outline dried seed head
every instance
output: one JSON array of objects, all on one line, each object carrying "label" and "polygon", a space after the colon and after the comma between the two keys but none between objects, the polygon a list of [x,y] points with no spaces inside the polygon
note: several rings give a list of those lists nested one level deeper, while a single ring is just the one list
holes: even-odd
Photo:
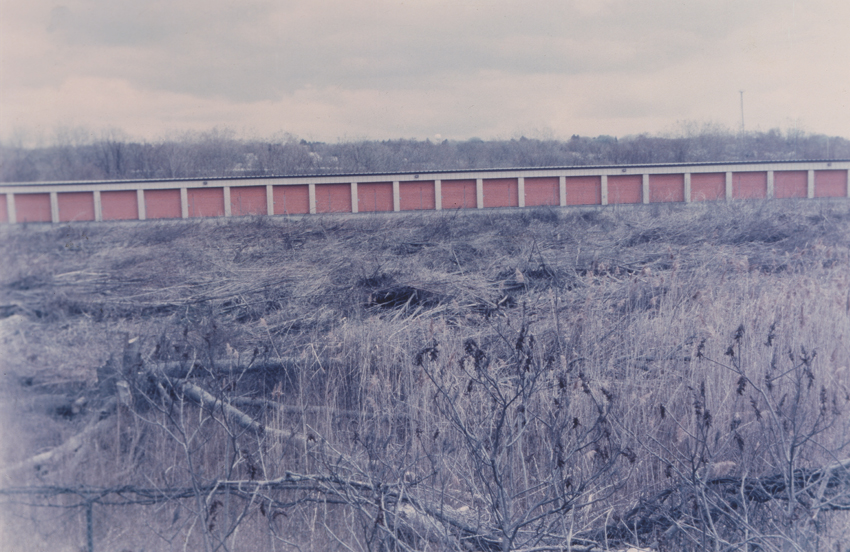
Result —
[{"label": "dried seed head", "polygon": [[739,449],[739,451],[743,452],[744,447],[745,443],[743,438],[740,434],[736,433],[735,434],[734,439]]},{"label": "dried seed head", "polygon": [[703,410],[703,405],[699,398],[695,398],[693,405],[696,418],[698,419],[702,418]]},{"label": "dried seed head", "polygon": [[775,331],[776,327],[776,322],[773,322],[770,327],[765,345],[769,347],[773,346],[774,341],[776,337]]},{"label": "dried seed head", "polygon": [[734,341],[739,342],[742,338],[745,332],[744,325],[740,324],[736,331],[734,335]]},{"label": "dried seed head", "polygon": [[736,413],[733,418],[733,419],[730,424],[730,431],[735,431],[741,424],[742,423],[740,415]]},{"label": "dried seed head", "polygon": [[757,420],[761,422],[762,416],[761,411],[759,410],[757,401],[752,397],[750,397],[750,403],[755,415]]}]

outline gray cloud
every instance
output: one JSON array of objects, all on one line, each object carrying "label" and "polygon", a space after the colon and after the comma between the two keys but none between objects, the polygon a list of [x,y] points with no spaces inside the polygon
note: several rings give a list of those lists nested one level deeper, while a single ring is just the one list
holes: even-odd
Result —
[{"label": "gray cloud", "polygon": [[[130,87],[128,113],[145,104],[158,105],[164,128],[175,121],[166,114],[180,104],[180,113],[217,106],[205,115],[197,110],[189,120],[231,125],[234,118],[285,109],[301,109],[286,118],[329,129],[328,114],[317,121],[312,113],[337,114],[339,135],[361,125],[379,134],[400,131],[426,136],[440,119],[459,136],[503,131],[504,125],[522,126],[596,118],[622,127],[627,120],[658,126],[672,117],[713,118],[720,105],[713,95],[731,96],[742,86],[777,99],[802,87],[784,75],[807,69],[795,51],[821,57],[814,65],[834,72],[848,40],[836,34],[821,35],[824,27],[843,29],[836,21],[819,19],[813,4],[803,10],[792,0],[741,2],[726,0],[708,2],[600,0],[544,1],[529,4],[504,0],[452,2],[442,0],[349,2],[263,1],[235,3],[218,0],[171,2],[160,0],[67,0],[61,5],[40,1],[7,0],[0,22],[0,103],[25,101],[26,90],[46,94],[84,82],[118,81]],[[848,76],[833,76],[826,84],[846,89]],[[834,104],[838,93],[823,89],[821,104]],[[849,9],[831,5],[834,20]],[[6,109],[33,110],[34,106],[10,106]],[[494,121],[509,112],[512,122]],[[363,122],[363,112],[374,118]]]},{"label": "gray cloud", "polygon": [[104,71],[144,87],[152,87],[204,96],[223,96],[236,101],[271,99],[305,86],[421,86],[421,82],[436,76],[498,70],[519,75],[537,73],[574,74],[595,71],[648,71],[684,58],[705,40],[716,39],[755,16],[719,2],[710,4],[711,9],[684,9],[683,4],[655,2],[639,9],[637,3],[614,3],[618,8],[583,17],[566,3],[519,5],[511,3],[501,12],[482,3],[478,10],[461,7],[456,3],[435,3],[434,8],[397,9],[362,8],[361,3],[331,4],[332,10],[313,3],[261,4],[237,8],[214,1],[172,3],[87,0],[51,9],[48,28],[56,49],[78,49],[79,59],[67,69],[95,74]]}]

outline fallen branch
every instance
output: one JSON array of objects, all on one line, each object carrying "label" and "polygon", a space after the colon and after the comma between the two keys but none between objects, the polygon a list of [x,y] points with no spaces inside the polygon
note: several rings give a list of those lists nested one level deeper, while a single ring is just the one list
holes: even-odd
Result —
[{"label": "fallen branch", "polygon": [[[609,542],[620,543],[638,537],[642,540],[649,540],[654,535],[660,535],[674,529],[690,510],[682,505],[685,501],[681,499],[694,493],[693,485],[683,485],[676,488],[666,489],[651,499],[627,512],[620,521],[595,532],[591,538],[597,540],[607,538]],[[756,478],[725,477],[712,479],[701,483],[706,495],[716,504],[710,511],[711,518],[716,519],[724,515],[733,515],[739,508],[742,499],[755,504],[762,504],[772,501],[789,501],[785,475],[780,473]],[[796,497],[806,496],[811,502],[812,510],[837,511],[850,510],[850,458],[819,468],[801,468],[794,471],[794,487],[797,491]],[[669,504],[674,496],[681,498],[677,504]]]},{"label": "fallen branch", "polygon": [[168,384],[175,389],[210,413],[222,413],[230,420],[238,426],[257,435],[269,434],[286,439],[290,439],[306,443],[311,440],[309,436],[286,430],[271,428],[258,422],[239,409],[217,398],[198,386],[183,380],[168,378]]}]

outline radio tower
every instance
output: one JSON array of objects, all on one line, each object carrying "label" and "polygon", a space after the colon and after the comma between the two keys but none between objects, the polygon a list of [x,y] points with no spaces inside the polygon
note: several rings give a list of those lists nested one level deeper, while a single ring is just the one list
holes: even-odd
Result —
[{"label": "radio tower", "polygon": [[744,91],[740,90],[740,96],[741,118],[741,130],[742,136],[745,132],[744,112],[743,95]]}]

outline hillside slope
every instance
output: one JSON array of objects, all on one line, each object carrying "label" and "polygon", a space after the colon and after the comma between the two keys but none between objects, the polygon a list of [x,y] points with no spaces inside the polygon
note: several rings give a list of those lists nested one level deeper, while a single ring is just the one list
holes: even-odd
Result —
[{"label": "hillside slope", "polygon": [[5,539],[24,549],[76,550],[91,537],[95,549],[318,550],[549,550],[572,543],[573,549],[744,549],[746,541],[765,550],[812,549],[850,540],[850,492],[845,461],[850,453],[850,209],[845,202],[771,202],[568,211],[333,217],[0,228],[0,341],[3,378],[0,488],[4,488]]}]

